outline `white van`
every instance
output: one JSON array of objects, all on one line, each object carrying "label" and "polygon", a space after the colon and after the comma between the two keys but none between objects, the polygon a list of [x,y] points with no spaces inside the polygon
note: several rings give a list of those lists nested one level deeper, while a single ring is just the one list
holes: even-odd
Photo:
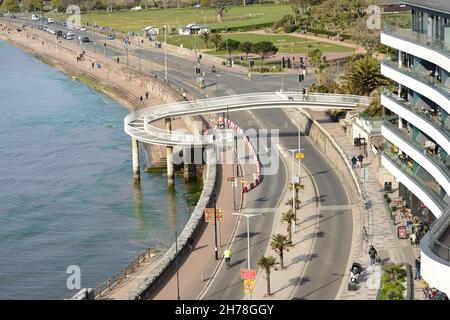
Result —
[{"label": "white van", "polygon": [[40,19],[37,15],[33,14],[31,18],[32,18],[33,22],[34,21],[40,20]]},{"label": "white van", "polygon": [[142,7],[141,6],[137,6],[130,9],[132,11],[138,11],[142,10]]},{"label": "white van", "polygon": [[56,21],[52,18],[48,18],[47,22],[50,24],[50,23],[54,23]]}]

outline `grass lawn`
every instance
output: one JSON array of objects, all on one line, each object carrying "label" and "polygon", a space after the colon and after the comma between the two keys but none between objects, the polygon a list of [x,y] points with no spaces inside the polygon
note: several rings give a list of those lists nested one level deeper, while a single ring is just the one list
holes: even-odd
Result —
[{"label": "grass lawn", "polygon": [[[108,13],[104,12],[97,12],[89,14],[81,14],[81,24],[88,22],[91,24],[96,23],[101,26],[111,27],[116,30],[136,32],[150,25],[161,27],[165,25],[169,25],[173,27],[183,26],[190,23],[204,24],[208,25],[211,29],[227,27],[242,27],[265,23],[274,22],[291,11],[290,6],[286,5],[252,5],[232,7],[224,14],[224,22],[217,23],[215,10],[208,8],[193,8],[151,9],[134,12],[129,11]],[[59,18],[68,17],[68,14],[52,14],[52,16]]]},{"label": "grass lawn", "polygon": [[[228,33],[228,39],[236,40],[241,42],[248,41],[253,43],[261,41],[270,41],[279,47],[279,52],[294,53],[301,53],[307,51],[306,46],[305,37],[300,38],[289,35],[270,35],[246,33]],[[198,35],[188,36],[172,35],[168,37],[168,43],[178,46],[181,44],[186,48],[206,49],[204,41],[200,39]],[[319,48],[324,52],[350,52],[354,49],[324,42],[312,41],[308,41],[308,50],[315,48]],[[208,53],[219,56],[225,56],[227,52],[223,51],[215,52],[213,43],[209,42],[208,45],[208,49],[211,49]],[[163,36],[159,36],[157,40],[159,41],[163,41]],[[225,40],[225,33],[222,33],[222,39]]]}]

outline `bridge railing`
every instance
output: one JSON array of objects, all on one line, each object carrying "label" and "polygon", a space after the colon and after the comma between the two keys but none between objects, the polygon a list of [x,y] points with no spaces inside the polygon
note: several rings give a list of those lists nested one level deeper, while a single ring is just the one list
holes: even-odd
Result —
[{"label": "bridge railing", "polygon": [[[188,101],[162,105],[158,107],[145,108],[134,112],[126,117],[124,121],[125,129],[128,134],[134,134],[138,137],[154,140],[156,139],[161,140],[175,144],[179,143],[186,144],[186,143],[199,144],[211,143],[213,138],[212,135],[203,136],[201,133],[185,133],[169,131],[165,129],[155,127],[151,123],[167,117],[178,116],[199,113],[209,113],[222,112],[227,109],[231,110],[240,107],[260,105],[263,106],[274,104],[298,104],[300,100],[302,103],[314,105],[329,105],[334,108],[355,107],[359,105],[367,106],[370,102],[368,97],[357,96],[353,95],[329,94],[314,93],[312,94],[304,94],[300,92],[265,93],[258,93],[235,95],[205,99],[194,101]],[[143,120],[143,129],[130,128],[129,123],[138,119]]]}]

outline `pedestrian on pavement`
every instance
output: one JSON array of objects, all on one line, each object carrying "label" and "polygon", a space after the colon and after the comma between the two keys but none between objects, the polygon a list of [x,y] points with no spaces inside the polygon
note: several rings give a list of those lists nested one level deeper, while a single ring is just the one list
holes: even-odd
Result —
[{"label": "pedestrian on pavement", "polygon": [[149,94],[148,90],[145,94],[147,100],[148,100]]},{"label": "pedestrian on pavement", "polygon": [[415,280],[419,279],[420,280],[422,278],[420,273],[421,263],[421,259],[420,254],[415,260],[415,278],[414,278]]},{"label": "pedestrian on pavement", "polygon": [[187,100],[187,97],[186,99],[187,95],[185,90],[184,89],[182,94],[184,99]]},{"label": "pedestrian on pavement", "polygon": [[193,251],[194,239],[191,237],[190,236],[187,240],[188,248],[189,246],[189,251],[191,252]]},{"label": "pedestrian on pavement", "polygon": [[370,259],[371,266],[375,265],[376,263],[376,259],[378,255],[377,250],[372,246],[374,245],[371,245],[369,250],[368,252]]},{"label": "pedestrian on pavement", "polygon": [[357,159],[354,155],[351,160],[352,165],[352,169],[355,169],[356,167]]},{"label": "pedestrian on pavement", "polygon": [[224,252],[224,256],[227,267],[227,270],[230,266],[230,262],[232,255],[231,249],[229,248],[227,248]]},{"label": "pedestrian on pavement", "polygon": [[120,60],[118,56],[116,62],[117,60],[117,62],[118,64]]},{"label": "pedestrian on pavement", "polygon": [[364,157],[361,153],[358,157],[358,161],[360,162],[360,168],[362,168],[362,165]]},{"label": "pedestrian on pavement", "polygon": [[143,98],[144,97],[140,96],[140,102],[143,102]]}]

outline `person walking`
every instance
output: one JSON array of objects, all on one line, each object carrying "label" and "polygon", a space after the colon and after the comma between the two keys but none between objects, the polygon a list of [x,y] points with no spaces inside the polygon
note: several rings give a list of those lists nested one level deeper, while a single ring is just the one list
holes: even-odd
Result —
[{"label": "person walking", "polygon": [[420,279],[418,280],[422,279],[420,272],[421,264],[421,259],[420,254],[415,260],[415,276],[414,278],[415,280]]},{"label": "person walking", "polygon": [[148,90],[145,94],[147,100],[148,100],[149,94]]},{"label": "person walking", "polygon": [[360,164],[360,168],[362,168],[362,164],[364,159],[364,157],[361,153],[357,158]]},{"label": "person walking", "polygon": [[355,169],[356,167],[357,159],[354,155],[351,160],[352,165],[352,169]]},{"label": "person walking", "polygon": [[224,256],[227,268],[227,269],[230,268],[230,262],[232,255],[231,249],[229,248],[227,248],[224,252]]},{"label": "person walking", "polygon": [[189,246],[189,251],[191,252],[193,251],[194,239],[191,237],[190,236],[187,240],[188,248]]},{"label": "person walking", "polygon": [[377,250],[372,246],[374,245],[371,245],[369,250],[368,252],[370,259],[371,266],[375,265],[376,264],[376,260],[378,255]]},{"label": "person walking", "polygon": [[141,95],[140,97],[140,101],[142,104],[143,100],[143,97]]}]

